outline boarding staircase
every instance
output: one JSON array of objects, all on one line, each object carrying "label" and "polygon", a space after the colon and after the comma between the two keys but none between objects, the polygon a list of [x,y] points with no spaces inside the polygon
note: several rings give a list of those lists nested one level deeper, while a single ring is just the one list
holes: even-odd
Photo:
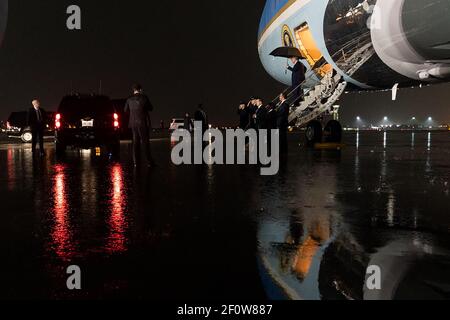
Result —
[{"label": "boarding staircase", "polygon": [[[299,103],[298,101],[293,101],[297,90],[304,87],[305,82],[298,87],[289,92],[285,92],[287,96],[287,100],[290,105],[289,123],[297,127],[305,127],[309,122],[318,118],[325,114],[332,114],[333,107],[340,97],[345,91],[347,84],[342,75],[333,70],[328,71],[317,85],[304,91],[304,100]],[[375,51],[370,40],[370,36],[365,35],[346,44],[337,54],[332,57],[344,74],[351,77],[374,55]],[[314,67],[315,70],[320,70],[327,62]]]}]

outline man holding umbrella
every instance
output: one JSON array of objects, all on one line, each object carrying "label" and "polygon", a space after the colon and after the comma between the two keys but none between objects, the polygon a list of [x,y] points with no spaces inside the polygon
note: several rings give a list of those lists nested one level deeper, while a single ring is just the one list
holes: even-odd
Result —
[{"label": "man holding umbrella", "polygon": [[289,66],[288,65],[287,69],[292,72],[292,84],[291,91],[293,95],[293,96],[292,100],[294,104],[298,104],[299,100],[302,98],[303,94],[301,85],[305,80],[305,76],[306,68],[297,56],[293,56],[289,58],[293,65],[293,67]]},{"label": "man holding umbrella", "polygon": [[297,104],[303,95],[301,85],[305,80],[306,68],[300,60],[303,56],[298,48],[292,47],[281,47],[274,50],[271,54],[271,56],[288,58],[292,62],[293,66],[287,66],[287,70],[291,71],[292,73],[291,88],[292,96],[289,100],[296,104]]}]

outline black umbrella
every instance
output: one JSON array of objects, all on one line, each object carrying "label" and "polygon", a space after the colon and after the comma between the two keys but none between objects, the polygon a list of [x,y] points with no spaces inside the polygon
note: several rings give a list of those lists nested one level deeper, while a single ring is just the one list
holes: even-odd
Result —
[{"label": "black umbrella", "polygon": [[303,59],[304,59],[303,55],[302,54],[298,48],[292,47],[279,47],[270,53],[271,56],[289,58],[293,57],[297,57]]}]

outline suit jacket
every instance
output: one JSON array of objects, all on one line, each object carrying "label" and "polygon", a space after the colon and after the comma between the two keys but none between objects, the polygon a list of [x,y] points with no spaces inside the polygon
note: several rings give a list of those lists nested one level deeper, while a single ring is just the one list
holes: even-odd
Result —
[{"label": "suit jacket", "polygon": [[248,125],[250,120],[249,119],[249,114],[247,108],[243,109],[239,109],[238,111],[239,119],[239,124],[240,128],[245,130],[246,129]]},{"label": "suit jacket", "polygon": [[186,130],[190,131],[190,132],[194,129],[194,125],[192,119],[189,117],[185,117],[184,120],[184,127],[182,127]]},{"label": "suit jacket", "polygon": [[257,108],[256,106],[252,105],[251,105],[246,108],[248,114],[249,122],[247,126],[247,129],[252,129],[256,128],[256,122],[253,116],[255,115]]},{"label": "suit jacket", "polygon": [[205,112],[205,111],[199,109],[195,112],[194,116],[194,120],[197,121],[202,122],[202,127],[203,131],[206,131],[208,128],[208,121],[207,116]]},{"label": "suit jacket", "polygon": [[261,106],[260,108],[256,110],[256,125],[257,129],[267,129],[267,110],[265,106]]},{"label": "suit jacket", "polygon": [[130,114],[129,124],[129,128],[133,129],[136,128],[150,128],[151,124],[149,112],[153,111],[153,107],[149,99],[146,95],[142,94],[136,94],[131,97],[126,101],[125,108],[125,112],[129,112]]},{"label": "suit jacket", "polygon": [[305,75],[306,69],[303,64],[299,61],[292,67],[287,68],[292,72],[292,85],[293,89],[297,87],[304,81],[305,81]]},{"label": "suit jacket", "polygon": [[281,104],[277,111],[277,128],[283,130],[284,130],[288,127],[289,123],[288,124],[289,118],[289,106],[287,102],[285,102]]},{"label": "suit jacket", "polygon": [[27,119],[27,125],[33,129],[38,128],[42,128],[45,126],[46,122],[46,113],[44,109],[40,108],[39,107],[39,111],[41,115],[40,119],[38,118],[38,114],[34,107],[32,107],[28,110]]}]

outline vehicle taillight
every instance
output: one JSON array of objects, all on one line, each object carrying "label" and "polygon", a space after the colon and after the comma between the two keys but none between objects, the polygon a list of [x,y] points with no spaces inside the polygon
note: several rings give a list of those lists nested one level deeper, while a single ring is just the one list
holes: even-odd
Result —
[{"label": "vehicle taillight", "polygon": [[56,114],[55,119],[55,128],[58,129],[61,127],[61,114],[57,113],[59,114]]},{"label": "vehicle taillight", "polygon": [[114,120],[114,128],[119,128],[120,124],[119,123],[119,115],[116,113],[115,112],[113,116]]}]

